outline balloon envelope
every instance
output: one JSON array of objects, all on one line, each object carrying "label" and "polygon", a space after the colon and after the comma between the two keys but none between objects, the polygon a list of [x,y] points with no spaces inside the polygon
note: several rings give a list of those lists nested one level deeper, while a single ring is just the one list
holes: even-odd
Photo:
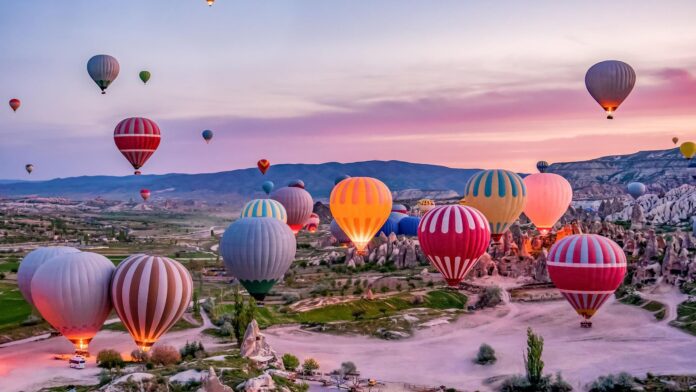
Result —
[{"label": "balloon envelope", "polygon": [[116,146],[125,157],[135,170],[135,174],[140,174],[139,170],[155,152],[160,143],[160,130],[155,122],[146,118],[136,117],[125,119],[118,123],[114,131],[114,139]]},{"label": "balloon envelope", "polygon": [[261,172],[264,175],[270,167],[270,162],[266,159],[262,159],[257,162],[257,166],[258,168]]},{"label": "balloon envelope", "polygon": [[368,177],[351,177],[342,181],[333,188],[330,197],[330,210],[338,224],[351,240],[359,253],[364,253],[366,246],[386,221],[391,213],[392,201],[391,192],[387,186],[379,180]]},{"label": "balloon envelope", "polygon": [[105,91],[109,86],[118,76],[120,69],[119,63],[114,57],[107,55],[98,55],[91,57],[87,64],[87,71],[94,82],[98,85],[102,92],[105,95]]},{"label": "balloon envelope", "polygon": [[45,320],[70,341],[74,344],[76,350],[86,351],[89,343],[100,329],[112,309],[111,297],[108,292],[114,269],[113,263],[104,256],[89,252],[74,252],[58,255],[45,261],[36,271],[31,281],[31,293],[35,306]]},{"label": "balloon envelope", "polygon": [[151,192],[147,189],[141,189],[140,194],[141,198],[145,201],[146,201],[150,198]]},{"label": "balloon envelope", "polygon": [[17,110],[21,105],[21,103],[19,99],[14,98],[9,101],[9,105],[14,112],[18,111]]},{"label": "balloon envelope", "polygon": [[265,181],[262,185],[262,189],[267,195],[271,193],[274,188],[274,183],[271,181]]},{"label": "balloon envelope", "polygon": [[278,201],[271,199],[255,199],[246,203],[246,204],[242,210],[240,217],[244,218],[249,217],[271,217],[279,220],[287,224],[287,213],[285,207]]},{"label": "balloon envelope", "polygon": [[76,253],[81,252],[77,249],[72,247],[58,246],[51,246],[49,247],[40,247],[27,254],[20,263],[17,273],[17,281],[18,287],[24,298],[33,306],[34,304],[31,293],[31,281],[36,271],[48,260],[56,256],[72,253]]},{"label": "balloon envelope", "polygon": [[296,250],[296,239],[289,227],[277,219],[271,218],[241,218],[230,225],[225,231],[221,240],[219,249],[224,261],[225,266],[229,274],[237,278],[240,282],[254,298],[262,301],[273,286],[285,273],[294,259]]},{"label": "balloon envelope", "polygon": [[383,233],[387,237],[392,233],[399,235],[399,224],[400,218],[393,216],[389,216],[388,218],[375,235],[378,236]]},{"label": "balloon envelope", "polygon": [[637,199],[639,197],[646,193],[646,187],[643,183],[637,182],[632,182],[628,184],[627,189],[628,192],[632,197]]},{"label": "balloon envelope", "polygon": [[564,215],[571,203],[573,191],[571,185],[566,179],[559,175],[551,173],[538,173],[527,176],[523,180],[527,190],[527,200],[524,208],[524,212],[542,235],[546,235],[559,219]]},{"label": "balloon envelope", "polygon": [[457,286],[476,263],[481,255],[485,252],[490,242],[490,228],[485,216],[479,211],[472,207],[456,205],[450,205],[437,207],[426,213],[421,220],[418,231],[418,238],[422,251],[443,276],[448,285]]},{"label": "balloon envelope", "polygon": [[288,185],[290,187],[295,187],[303,189],[305,189],[305,185],[303,181],[299,179],[295,179],[295,180],[290,181]]},{"label": "balloon envelope", "polygon": [[210,143],[209,142],[213,137],[213,131],[209,130],[205,130],[203,131],[202,132],[202,136],[206,143]]},{"label": "balloon envelope", "polygon": [[422,199],[417,202],[417,206],[421,214],[425,214],[426,213],[434,208],[435,208],[435,203],[433,200],[429,199]]},{"label": "balloon envelope", "polygon": [[692,159],[696,154],[696,143],[692,142],[688,141],[690,142],[685,142],[681,144],[680,149],[680,151],[685,158],[688,159]]},{"label": "balloon envelope", "polygon": [[540,173],[545,173],[549,166],[549,163],[545,161],[538,161],[536,165],[537,168]]},{"label": "balloon envelope", "polygon": [[181,263],[167,257],[136,254],[130,256],[120,263],[113,276],[110,287],[110,291],[114,307],[119,317],[141,351],[148,351],[151,346],[179,320],[190,304],[193,290],[193,283],[190,273]]},{"label": "balloon envelope", "polygon": [[272,192],[270,198],[279,202],[284,206],[287,213],[287,223],[294,233],[298,233],[304,226],[312,213],[313,207],[313,201],[311,196],[305,189],[297,187],[283,187]]},{"label": "balloon envelope", "polygon": [[613,112],[617,109],[630,93],[635,85],[636,75],[631,66],[623,62],[614,60],[608,60],[593,65],[587,72],[585,78],[586,87],[591,96],[595,99],[606,112],[609,119],[613,118]]},{"label": "balloon envelope", "polygon": [[26,170],[28,174],[30,174],[32,173],[34,168],[33,164],[26,164],[25,166],[25,170]]},{"label": "balloon envelope", "polygon": [[306,230],[311,233],[315,233],[318,229],[318,227],[320,223],[320,218],[318,214],[314,213],[312,213],[309,218],[306,225]]},{"label": "balloon envelope", "polygon": [[408,214],[409,210],[407,209],[409,208],[402,204],[394,204],[392,207],[392,212],[395,212],[403,214]]},{"label": "balloon envelope", "polygon": [[399,234],[410,236],[417,236],[418,231],[418,227],[420,223],[421,219],[420,217],[412,216],[407,216],[399,221]]},{"label": "balloon envelope", "polygon": [[139,77],[144,84],[146,84],[149,80],[151,76],[151,73],[148,71],[144,70],[139,72]]},{"label": "balloon envelope", "polygon": [[678,137],[673,137],[672,140],[675,145],[678,143],[679,139]]}]

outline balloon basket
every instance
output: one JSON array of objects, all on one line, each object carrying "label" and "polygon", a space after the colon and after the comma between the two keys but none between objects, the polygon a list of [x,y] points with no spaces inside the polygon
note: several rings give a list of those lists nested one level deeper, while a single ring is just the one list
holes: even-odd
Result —
[{"label": "balloon basket", "polygon": [[77,355],[84,356],[82,357],[89,358],[90,356],[89,351],[88,351],[85,349],[75,349],[74,354]]},{"label": "balloon basket", "polygon": [[582,329],[583,328],[590,328],[592,327],[592,323],[593,322],[585,320],[587,321],[582,321],[580,324]]}]

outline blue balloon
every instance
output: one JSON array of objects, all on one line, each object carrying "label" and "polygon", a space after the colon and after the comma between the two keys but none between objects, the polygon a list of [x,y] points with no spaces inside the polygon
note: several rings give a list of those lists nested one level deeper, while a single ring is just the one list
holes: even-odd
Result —
[{"label": "blue balloon", "polygon": [[266,194],[270,194],[274,188],[274,183],[271,181],[266,181],[262,184],[262,188],[263,190]]},{"label": "blue balloon", "polygon": [[383,233],[387,236],[389,236],[392,232],[398,235],[399,233],[399,222],[400,221],[395,218],[390,216],[384,224],[380,229],[375,236],[377,237],[382,233]]},{"label": "blue balloon", "polygon": [[399,221],[398,225],[399,227],[399,233],[403,235],[410,236],[417,236],[418,229],[420,222],[421,218],[414,216],[407,216]]},{"label": "blue balloon", "polygon": [[628,184],[627,189],[629,194],[635,199],[636,199],[646,193],[646,187],[643,183],[637,182],[632,182]]},{"label": "blue balloon", "polygon": [[298,188],[305,189],[305,185],[303,181],[299,179],[296,179],[289,182],[288,187],[294,187]]},{"label": "blue balloon", "polygon": [[210,130],[205,130],[202,132],[202,136],[206,142],[207,144],[213,137],[213,132]]},{"label": "blue balloon", "polygon": [[548,167],[549,167],[549,163],[545,161],[538,161],[536,165],[537,168],[540,173],[545,173]]}]

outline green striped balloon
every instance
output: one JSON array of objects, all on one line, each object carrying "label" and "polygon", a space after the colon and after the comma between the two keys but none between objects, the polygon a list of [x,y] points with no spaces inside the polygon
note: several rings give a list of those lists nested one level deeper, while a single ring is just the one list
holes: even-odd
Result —
[{"label": "green striped balloon", "polygon": [[287,223],[287,213],[285,207],[278,201],[271,199],[254,199],[247,203],[242,210],[241,217],[272,217],[282,221],[282,222]]}]

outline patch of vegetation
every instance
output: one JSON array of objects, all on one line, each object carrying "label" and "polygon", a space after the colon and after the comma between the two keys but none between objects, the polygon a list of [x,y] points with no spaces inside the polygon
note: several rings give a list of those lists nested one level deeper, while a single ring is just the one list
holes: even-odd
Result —
[{"label": "patch of vegetation", "polygon": [[125,365],[125,361],[123,359],[121,355],[118,351],[111,349],[106,349],[98,352],[96,360],[98,366],[107,369],[117,368],[121,368]]},{"label": "patch of vegetation", "polygon": [[[186,319],[181,318],[175,323],[169,331],[179,331],[198,327],[192,324],[185,320]],[[128,332],[122,322],[118,321],[113,323],[107,324],[102,327],[102,330],[118,331],[123,332]]]},{"label": "patch of vegetation", "polygon": [[627,373],[623,372],[616,375],[612,374],[605,376],[601,376],[595,381],[588,385],[588,392],[628,392],[635,391],[637,386],[635,382],[634,377]]},{"label": "patch of vegetation", "polygon": [[0,283],[0,309],[3,309],[0,313],[0,331],[19,326],[31,314],[32,310],[31,305],[25,301],[17,286],[13,284]]},{"label": "patch of vegetation", "polygon": [[677,311],[677,319],[671,322],[671,326],[672,325],[685,331],[693,335],[696,335],[696,301],[686,301],[678,305]]},{"label": "patch of vegetation", "polygon": [[497,360],[494,349],[489,345],[484,343],[480,345],[475,361],[477,364],[484,365],[489,365],[494,364]]},{"label": "patch of vegetation", "polygon": [[475,306],[480,309],[488,307],[494,307],[501,303],[502,303],[502,289],[497,286],[487,286],[481,294]]},{"label": "patch of vegetation", "polygon": [[282,356],[282,360],[284,368],[288,370],[292,371],[298,368],[300,364],[299,359],[295,356],[289,353],[287,353]]}]

